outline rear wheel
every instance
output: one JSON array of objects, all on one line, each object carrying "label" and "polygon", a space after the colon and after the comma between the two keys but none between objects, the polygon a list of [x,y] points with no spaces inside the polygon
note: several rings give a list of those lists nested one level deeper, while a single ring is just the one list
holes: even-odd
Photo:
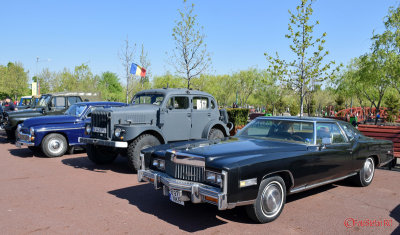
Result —
[{"label": "rear wheel", "polygon": [[257,198],[254,204],[247,206],[246,210],[250,218],[257,222],[261,223],[265,223],[270,222],[278,218],[284,207],[285,202],[286,198],[286,187],[284,182],[282,178],[278,176],[274,176],[263,180],[260,185]]},{"label": "rear wheel", "polygon": [[118,152],[116,152],[114,148],[112,148],[104,146],[97,146],[89,144],[87,144],[86,149],[87,154],[89,159],[93,162],[97,164],[106,164],[111,163],[117,158],[118,154]]},{"label": "rear wheel", "polygon": [[6,130],[7,139],[10,140],[14,140],[15,138],[15,130]]},{"label": "rear wheel", "polygon": [[151,147],[156,146],[161,144],[159,140],[154,136],[149,134],[144,134],[135,139],[132,143],[129,144],[127,153],[128,159],[128,164],[130,168],[134,171],[136,171],[140,169],[141,162],[140,161],[141,155],[141,151],[144,149]]},{"label": "rear wheel", "polygon": [[220,129],[214,128],[212,128],[209,133],[208,138],[210,140],[219,139],[223,139],[225,137],[223,133]]},{"label": "rear wheel", "polygon": [[66,139],[63,135],[54,133],[45,136],[43,140],[41,145],[42,149],[42,151],[46,157],[52,158],[55,157],[59,157],[63,155],[64,155],[68,148],[68,144]]}]

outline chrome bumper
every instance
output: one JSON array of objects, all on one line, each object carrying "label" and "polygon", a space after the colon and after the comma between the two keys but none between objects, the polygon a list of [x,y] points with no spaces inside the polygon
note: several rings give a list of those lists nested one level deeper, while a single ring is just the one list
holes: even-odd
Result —
[{"label": "chrome bumper", "polygon": [[206,202],[218,206],[218,209],[221,210],[230,209],[237,205],[233,204],[228,204],[227,199],[226,186],[228,185],[224,182],[224,190],[197,182],[186,181],[173,178],[166,174],[161,172],[150,170],[138,170],[137,178],[139,182],[144,181],[150,182],[154,184],[155,189],[163,188],[163,194],[167,197],[170,189],[180,190],[186,192],[186,195],[182,195],[181,200],[184,201],[190,201],[193,203],[201,203]]},{"label": "chrome bumper", "polygon": [[91,138],[79,137],[77,142],[89,144],[106,146],[110,147],[123,148],[127,148],[128,146],[128,142],[117,141],[113,141],[98,139]]},{"label": "chrome bumper", "polygon": [[35,143],[30,141],[31,140],[31,136],[30,134],[26,134],[22,133],[19,131],[16,137],[16,141],[15,143],[16,147],[20,148],[22,145],[31,146],[35,146]]}]

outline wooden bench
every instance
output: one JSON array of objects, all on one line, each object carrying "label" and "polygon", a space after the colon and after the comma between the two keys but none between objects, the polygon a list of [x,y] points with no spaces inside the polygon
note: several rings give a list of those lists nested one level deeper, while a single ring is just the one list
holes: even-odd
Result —
[{"label": "wooden bench", "polygon": [[400,126],[388,126],[368,125],[358,125],[358,130],[362,132],[365,136],[372,137],[378,139],[390,140],[393,142],[394,152],[394,157],[399,158],[400,158]]}]

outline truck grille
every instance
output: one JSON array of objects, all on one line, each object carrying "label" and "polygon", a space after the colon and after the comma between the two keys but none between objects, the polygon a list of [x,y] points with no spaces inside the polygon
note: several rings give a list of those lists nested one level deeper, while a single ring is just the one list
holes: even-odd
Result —
[{"label": "truck grille", "polygon": [[166,164],[166,173],[171,176],[177,179],[179,179],[197,182],[203,182],[204,178],[204,167],[195,166],[183,164],[180,164],[169,161],[167,161]]},{"label": "truck grille", "polygon": [[92,132],[91,136],[95,138],[106,139],[110,138],[109,127],[108,112],[101,111],[97,111],[92,113],[91,118],[92,130],[93,130],[96,128],[104,128],[106,129],[106,133],[96,132],[92,131]]}]

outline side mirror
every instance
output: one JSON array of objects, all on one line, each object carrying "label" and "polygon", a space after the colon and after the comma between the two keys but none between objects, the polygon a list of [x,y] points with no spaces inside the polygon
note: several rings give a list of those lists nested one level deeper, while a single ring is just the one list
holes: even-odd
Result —
[{"label": "side mirror", "polygon": [[171,110],[173,109],[173,106],[171,105],[167,107],[170,111]]},{"label": "side mirror", "polygon": [[322,145],[330,145],[332,143],[332,139],[330,138],[322,138]]}]

